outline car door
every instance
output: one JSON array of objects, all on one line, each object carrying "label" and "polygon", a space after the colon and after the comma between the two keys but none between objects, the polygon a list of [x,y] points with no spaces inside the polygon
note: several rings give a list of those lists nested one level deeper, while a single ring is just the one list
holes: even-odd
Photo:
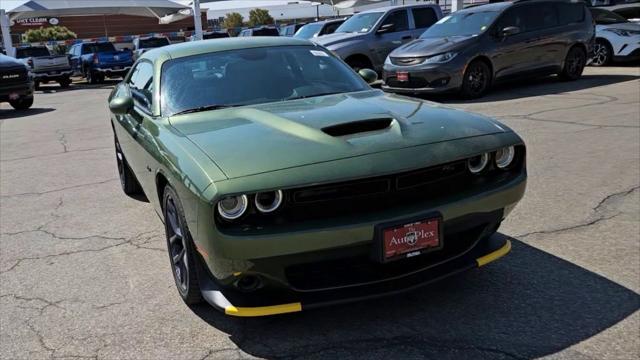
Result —
[{"label": "car door", "polygon": [[540,71],[553,71],[559,64],[563,60],[557,61],[561,58],[564,59],[562,40],[563,36],[562,30],[559,26],[558,12],[553,2],[546,2],[542,3],[530,4],[525,5],[527,17],[526,19],[528,32],[530,35],[526,42],[533,61],[530,70],[535,72]]},{"label": "car door", "polygon": [[[507,78],[528,70],[535,66],[535,47],[530,41],[535,37],[527,30],[527,7],[520,5],[516,5],[506,10],[494,24],[491,30],[493,50],[490,54],[494,69],[495,78]],[[507,28],[519,28],[518,33],[505,36],[502,31]]]},{"label": "car door", "polygon": [[433,7],[415,7],[410,10],[413,20],[414,25],[414,29],[412,32],[412,38],[415,39],[424,33],[427,29],[438,21],[438,15]]},{"label": "car door", "polygon": [[79,46],[81,45],[76,44],[71,47],[68,54],[69,56],[70,64],[72,69],[76,74],[79,73]]},{"label": "car door", "polygon": [[133,98],[134,106],[128,114],[118,117],[119,122],[125,132],[124,137],[119,136],[120,143],[123,148],[127,161],[143,189],[148,189],[153,185],[154,177],[150,166],[151,152],[155,152],[155,140],[153,134],[156,127],[152,113],[153,93],[153,64],[146,60],[140,60],[133,69],[129,78],[122,87]]},{"label": "car door", "polygon": [[[397,9],[399,10],[390,11],[380,23],[380,24],[376,30],[375,38],[371,45],[371,47],[375,55],[376,68],[381,67],[389,53],[390,53],[396,48],[412,40],[412,30],[410,29],[408,13],[406,9]],[[391,29],[383,33],[379,33],[383,27],[393,25]]]}]

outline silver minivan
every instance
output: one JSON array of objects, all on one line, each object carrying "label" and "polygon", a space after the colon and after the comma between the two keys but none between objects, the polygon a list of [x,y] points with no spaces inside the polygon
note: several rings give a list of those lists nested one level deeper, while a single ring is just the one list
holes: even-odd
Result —
[{"label": "silver minivan", "polygon": [[438,5],[427,4],[423,5],[396,6],[373,9],[356,14],[347,20],[332,34],[316,37],[313,41],[327,48],[335,53],[353,68],[357,70],[367,68],[381,72],[386,58],[391,51],[400,46],[418,38],[423,32],[442,17],[442,11]]}]

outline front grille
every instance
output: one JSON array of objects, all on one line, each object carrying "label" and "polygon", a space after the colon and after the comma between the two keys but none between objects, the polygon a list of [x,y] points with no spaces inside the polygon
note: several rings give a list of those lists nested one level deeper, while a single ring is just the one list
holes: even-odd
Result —
[{"label": "front grille", "polygon": [[[324,227],[329,219],[333,225],[352,222],[354,216],[377,218],[382,214],[401,213],[409,209],[413,211],[432,206],[446,199],[471,196],[479,191],[484,191],[516,177],[520,174],[524,161],[524,147],[516,147],[516,159],[508,171],[493,169],[491,166],[480,175],[473,175],[467,170],[466,159],[443,164],[437,166],[381,176],[327,184],[289,189],[283,189],[285,199],[282,206],[277,211],[267,214],[258,213],[253,207],[241,218],[230,222],[217,217],[217,224],[220,231],[233,235],[253,235],[290,231],[297,225]],[[253,196],[249,197],[250,204],[254,201]]]},{"label": "front grille", "polygon": [[407,88],[411,89],[424,88],[428,87],[430,85],[426,79],[418,77],[414,77],[409,74],[409,81],[398,81],[396,77],[390,77],[385,80],[386,85],[397,88]]},{"label": "front grille", "polygon": [[412,57],[402,58],[390,57],[391,63],[397,66],[409,66],[421,64],[426,59],[423,57]]},{"label": "front grille", "polygon": [[8,85],[21,84],[27,82],[28,73],[25,67],[21,66],[22,67],[18,67],[6,69],[0,69],[0,86]]}]

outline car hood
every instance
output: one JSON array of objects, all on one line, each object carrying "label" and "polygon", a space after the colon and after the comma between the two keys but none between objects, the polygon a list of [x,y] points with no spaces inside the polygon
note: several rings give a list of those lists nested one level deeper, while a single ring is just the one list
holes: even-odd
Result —
[{"label": "car hood", "polygon": [[330,47],[330,46],[350,41],[358,40],[366,34],[358,33],[332,33],[334,34],[324,35],[316,38],[312,40],[314,42],[326,47]]},{"label": "car hood", "polygon": [[635,22],[628,22],[626,23],[621,23],[605,25],[597,25],[597,30],[606,29],[616,29],[627,30],[640,31],[640,24]]},{"label": "car hood", "polygon": [[[305,165],[330,161],[432,143],[511,131],[504,126],[486,117],[448,108],[427,102],[384,93],[378,90],[325,96],[306,99],[218,110],[174,116],[169,119],[171,125],[194,143],[215,162],[229,179]],[[327,128],[349,123],[360,122],[359,124],[384,123],[386,120],[389,125],[382,129],[358,132],[359,125],[343,128],[351,130],[349,135],[329,134]]]},{"label": "car hood", "polygon": [[460,49],[467,46],[477,38],[477,36],[452,36],[450,37],[426,38],[420,38],[406,44],[394,50],[390,55],[392,57],[421,57],[430,56]]}]

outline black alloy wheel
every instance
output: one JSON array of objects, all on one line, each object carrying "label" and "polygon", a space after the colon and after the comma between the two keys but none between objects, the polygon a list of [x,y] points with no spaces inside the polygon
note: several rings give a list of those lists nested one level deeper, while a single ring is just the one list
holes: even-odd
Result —
[{"label": "black alloy wheel", "polygon": [[491,82],[491,73],[489,68],[485,62],[477,60],[468,65],[465,72],[461,89],[461,93],[464,98],[471,99],[479,98],[485,94],[489,87]]},{"label": "black alloy wheel", "polygon": [[165,223],[165,228],[169,258],[176,286],[180,295],[185,303],[189,305],[200,303],[202,299],[196,272],[196,265],[192,242],[188,229],[186,227],[186,222],[183,211],[175,190],[169,186],[165,186],[163,201],[163,208]]},{"label": "black alloy wheel", "polygon": [[612,52],[610,45],[606,41],[602,40],[597,40],[594,46],[594,52],[592,61],[590,65],[597,66],[603,66],[607,65],[611,62]]},{"label": "black alloy wheel", "polygon": [[587,59],[585,51],[581,48],[577,47],[572,47],[569,51],[565,59],[564,66],[560,76],[563,80],[576,80],[580,78],[584,70],[586,63]]},{"label": "black alloy wheel", "polygon": [[138,182],[130,168],[127,162],[117,137],[114,136],[116,158],[119,177],[122,189],[125,194],[131,196],[135,195],[140,194],[141,190]]}]

